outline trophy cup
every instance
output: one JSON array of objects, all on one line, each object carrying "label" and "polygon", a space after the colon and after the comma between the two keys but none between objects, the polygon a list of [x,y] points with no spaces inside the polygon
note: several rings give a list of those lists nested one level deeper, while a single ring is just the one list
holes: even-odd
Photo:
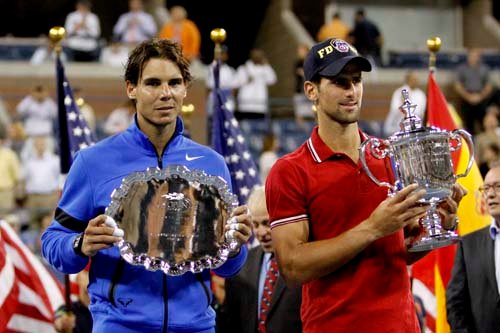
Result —
[{"label": "trophy cup", "polygon": [[[425,234],[408,249],[412,252],[425,251],[449,245],[461,240],[454,231],[444,229],[441,224],[441,217],[437,210],[439,203],[452,194],[452,187],[458,178],[465,177],[469,172],[473,163],[473,144],[470,134],[460,128],[449,132],[436,128],[423,126],[422,121],[415,113],[416,106],[411,103],[407,89],[403,89],[402,93],[404,100],[403,104],[400,108],[405,115],[400,124],[400,131],[396,132],[386,140],[371,138],[363,142],[360,147],[360,159],[363,167],[370,179],[378,185],[388,187],[390,195],[413,183],[426,190],[426,195],[419,203],[429,206],[425,216],[420,220]],[[377,159],[389,158],[394,173],[395,183],[382,182],[375,177],[367,165],[365,156],[366,150]],[[467,167],[464,173],[455,175],[451,155],[461,147],[461,137],[467,143],[469,150],[469,159]]]},{"label": "trophy cup", "polygon": [[110,217],[108,225],[119,227],[125,236],[117,243],[122,257],[130,264],[141,265],[151,271],[162,270],[165,274],[175,276],[190,272],[197,273],[208,268],[217,268],[225,262],[231,252],[237,250],[239,245],[232,235],[225,237],[225,223],[232,223],[230,217],[232,211],[238,204],[237,197],[230,192],[226,182],[220,177],[210,176],[199,170],[192,170],[180,165],[171,165],[164,169],[147,169],[146,171],[133,173],[123,179],[122,183],[111,195],[111,202],[104,213]]}]

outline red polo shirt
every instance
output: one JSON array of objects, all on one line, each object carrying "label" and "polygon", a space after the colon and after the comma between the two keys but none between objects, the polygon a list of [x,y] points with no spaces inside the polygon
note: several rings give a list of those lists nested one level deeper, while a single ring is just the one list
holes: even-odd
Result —
[{"label": "red polo shirt", "polygon": [[[327,332],[414,333],[419,331],[405,260],[406,252],[402,230],[393,234],[375,241],[349,262],[330,274],[304,284],[301,314],[304,332]],[[360,163],[356,164],[345,154],[332,151],[319,137],[317,127],[310,138],[294,152],[283,157],[276,162],[267,178],[266,187],[266,199],[272,228],[278,228],[286,224],[307,220],[309,224],[309,240],[314,241],[332,238],[352,228],[369,217],[373,211],[387,196],[387,188],[377,186],[366,174]],[[367,153],[366,160],[371,172],[381,181],[389,181],[390,169],[385,160],[379,160]],[[360,132],[362,139],[366,136]]]}]

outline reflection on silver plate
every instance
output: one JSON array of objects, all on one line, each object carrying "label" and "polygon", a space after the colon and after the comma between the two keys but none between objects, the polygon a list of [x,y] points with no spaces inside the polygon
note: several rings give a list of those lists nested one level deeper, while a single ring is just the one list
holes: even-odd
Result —
[{"label": "reflection on silver plate", "polygon": [[143,172],[135,172],[123,179],[121,186],[113,191],[110,204],[106,209],[105,214],[113,218],[124,232],[124,238],[118,244],[121,255],[129,264],[140,265],[151,271],[161,270],[168,275],[176,276],[189,272],[196,273],[208,268],[217,268],[226,261],[230,252],[236,250],[239,245],[235,240],[227,240],[224,236],[224,228],[233,210],[238,204],[236,196],[230,192],[228,185],[221,177],[211,176],[200,170],[192,170],[180,165],[171,165],[164,169],[148,169]]}]

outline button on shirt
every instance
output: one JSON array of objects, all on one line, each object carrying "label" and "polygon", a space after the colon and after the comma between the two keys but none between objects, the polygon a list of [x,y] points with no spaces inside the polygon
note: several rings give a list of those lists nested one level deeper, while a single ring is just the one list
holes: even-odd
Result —
[{"label": "button on shirt", "polygon": [[496,221],[494,219],[490,227],[490,234],[492,238],[494,241],[494,255],[495,269],[495,273],[497,285],[497,289],[500,295],[500,228],[496,225]]},{"label": "button on shirt", "polygon": [[261,307],[260,306],[262,299],[262,295],[264,287],[266,275],[268,270],[270,266],[270,262],[272,253],[265,253],[263,257],[259,278],[258,293],[258,307],[257,316],[258,318],[261,311]]}]

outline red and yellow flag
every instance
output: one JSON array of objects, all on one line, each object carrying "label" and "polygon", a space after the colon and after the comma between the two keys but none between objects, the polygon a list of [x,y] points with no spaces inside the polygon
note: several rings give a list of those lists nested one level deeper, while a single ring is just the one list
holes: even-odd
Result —
[{"label": "red and yellow flag", "polygon": [[[427,328],[436,333],[449,333],[450,329],[446,317],[446,301],[445,290],[450,278],[456,249],[456,245],[438,249],[433,251],[414,265],[412,271],[414,279],[413,285],[414,293],[422,299],[427,312],[426,323]],[[458,231],[461,236],[488,225],[491,219],[482,212],[480,200],[477,195],[477,191],[483,180],[475,161],[472,168],[467,177],[459,178],[458,182],[467,189],[468,193],[462,200],[459,206],[458,213],[459,222]],[[450,108],[441,90],[435,81],[433,73],[430,71],[428,82],[427,125],[450,131],[459,127],[457,123],[458,116]],[[462,141],[462,146],[459,151],[453,153],[453,162],[456,174],[463,173],[468,165],[470,153],[466,144]]]}]

